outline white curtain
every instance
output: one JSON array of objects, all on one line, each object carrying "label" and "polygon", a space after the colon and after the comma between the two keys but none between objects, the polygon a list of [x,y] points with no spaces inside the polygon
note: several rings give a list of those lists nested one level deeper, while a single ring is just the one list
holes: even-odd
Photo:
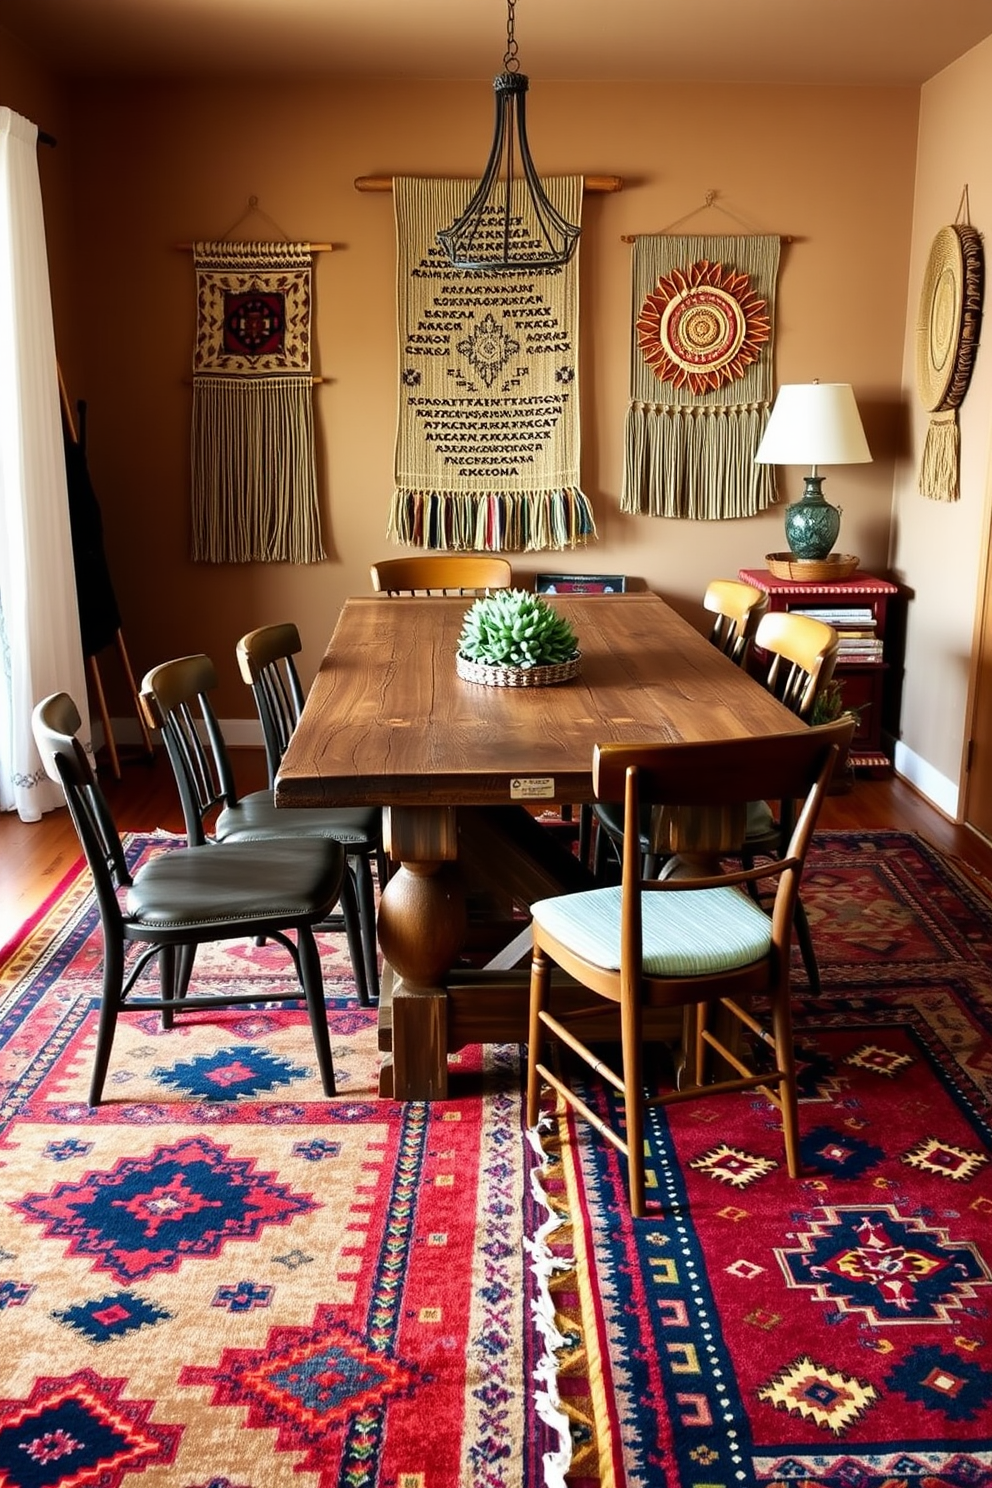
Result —
[{"label": "white curtain", "polygon": [[44,775],[31,732],[31,712],[36,702],[53,691],[68,691],[86,717],[86,675],[78,621],[56,358],[40,181],[36,156],[37,127],[8,108],[0,107],[0,528],[4,535],[0,542],[0,809],[17,811],[23,820],[32,821],[63,802],[62,790]]}]

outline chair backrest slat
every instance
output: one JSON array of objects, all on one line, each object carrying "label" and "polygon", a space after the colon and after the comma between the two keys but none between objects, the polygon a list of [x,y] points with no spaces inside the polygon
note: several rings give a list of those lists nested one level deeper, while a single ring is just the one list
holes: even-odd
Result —
[{"label": "chair backrest slat", "polygon": [[305,699],[294,657],[303,647],[296,625],[285,623],[259,628],[242,637],[237,646],[237,659],[242,678],[252,691],[263,732],[270,787],[274,784],[279,765],[302,713]]},{"label": "chair backrest slat", "polygon": [[150,670],[141,681],[140,697],[149,726],[160,730],[178,786],[189,845],[202,845],[207,839],[209,820],[215,810],[236,805],[238,800],[233,768],[223,735],[207,693],[217,685],[216,671],[210,659],[201,653],[168,661]]}]

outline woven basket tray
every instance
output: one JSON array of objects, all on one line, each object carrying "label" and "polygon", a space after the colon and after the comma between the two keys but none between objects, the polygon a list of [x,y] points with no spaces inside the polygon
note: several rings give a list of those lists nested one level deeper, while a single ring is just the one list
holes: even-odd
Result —
[{"label": "woven basket tray", "polygon": [[858,568],[859,558],[848,554],[832,553],[822,560],[800,559],[789,552],[766,554],[767,569],[777,578],[801,582],[839,581],[847,578]]},{"label": "woven basket tray", "polygon": [[528,667],[480,663],[456,654],[456,668],[458,676],[465,680],[483,685],[499,687],[542,687],[565,681],[578,674],[581,654],[577,653],[566,662],[554,665]]}]

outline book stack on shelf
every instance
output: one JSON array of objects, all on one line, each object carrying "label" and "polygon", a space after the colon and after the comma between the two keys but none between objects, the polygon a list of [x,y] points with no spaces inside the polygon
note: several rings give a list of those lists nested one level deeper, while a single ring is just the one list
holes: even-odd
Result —
[{"label": "book stack on shelf", "polygon": [[870,606],[789,606],[791,613],[801,614],[826,622],[834,627],[839,637],[839,659],[849,663],[881,663],[883,659],[883,640],[878,631],[875,609]]}]

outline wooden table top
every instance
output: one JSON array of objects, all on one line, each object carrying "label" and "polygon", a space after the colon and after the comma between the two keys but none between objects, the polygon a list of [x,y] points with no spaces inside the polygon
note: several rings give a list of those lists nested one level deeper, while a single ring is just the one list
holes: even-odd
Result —
[{"label": "wooden table top", "polygon": [[470,599],[362,597],[347,599],[276,781],[277,805],[307,807],[356,804],[397,806],[577,803],[593,799],[591,773],[593,746],[601,742],[695,740],[790,732],[804,725],[655,594],[635,593],[611,596],[559,596],[551,600],[573,623],[582,657],[580,674],[567,682],[544,688],[496,688],[461,680],[455,670],[456,643]]}]

